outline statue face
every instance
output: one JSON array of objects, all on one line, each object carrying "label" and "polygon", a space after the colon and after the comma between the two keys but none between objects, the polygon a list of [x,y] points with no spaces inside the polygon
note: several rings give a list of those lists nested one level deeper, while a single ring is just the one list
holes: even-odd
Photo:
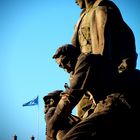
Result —
[{"label": "statue face", "polygon": [[75,3],[82,9],[86,8],[85,7],[85,0],[75,0]]},{"label": "statue face", "polygon": [[54,101],[54,99],[50,98],[49,100],[48,98],[45,102],[45,106],[44,111],[45,113],[49,111],[48,110],[52,107],[55,107],[56,105]]}]

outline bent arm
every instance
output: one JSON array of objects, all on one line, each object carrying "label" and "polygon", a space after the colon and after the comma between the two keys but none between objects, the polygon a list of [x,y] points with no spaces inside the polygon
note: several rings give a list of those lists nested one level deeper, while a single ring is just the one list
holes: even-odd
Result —
[{"label": "bent arm", "polygon": [[92,50],[93,54],[98,54],[103,55],[103,53],[105,45],[105,29],[107,22],[107,7],[105,6],[98,6],[94,12],[92,17],[91,28],[91,36],[92,46]]}]

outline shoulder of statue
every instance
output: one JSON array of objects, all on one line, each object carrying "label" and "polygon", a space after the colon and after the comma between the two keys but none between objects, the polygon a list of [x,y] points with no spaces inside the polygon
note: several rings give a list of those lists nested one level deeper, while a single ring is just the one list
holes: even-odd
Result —
[{"label": "shoulder of statue", "polygon": [[[98,6],[104,6],[108,7],[117,8],[118,10],[118,8],[114,2],[109,0],[99,0],[98,4]],[[97,1],[98,1],[98,0],[97,0]]]},{"label": "shoulder of statue", "polygon": [[92,6],[92,8],[91,8],[93,12],[99,9],[101,8],[99,7],[106,7],[107,5],[106,1],[108,0],[98,0],[96,1],[95,2]]},{"label": "shoulder of statue", "polygon": [[95,8],[99,6],[103,1],[104,3],[104,0],[99,0],[95,1],[95,3],[93,4],[93,8]]}]

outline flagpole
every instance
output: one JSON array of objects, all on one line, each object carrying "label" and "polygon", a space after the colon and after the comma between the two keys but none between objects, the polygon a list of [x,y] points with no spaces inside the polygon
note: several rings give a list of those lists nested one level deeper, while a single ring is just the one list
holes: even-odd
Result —
[{"label": "flagpole", "polygon": [[[39,101],[37,107],[38,108],[37,115],[37,140],[39,140]],[[39,96],[37,97],[39,98]],[[40,99],[38,99],[38,100],[39,100]]]},{"label": "flagpole", "polygon": [[36,138],[37,136],[37,140],[39,140],[39,97],[38,95],[35,99],[31,100],[30,101],[25,103],[22,105],[23,107],[28,106],[32,106],[37,105],[38,106],[37,115],[37,133],[36,131],[37,135]]}]

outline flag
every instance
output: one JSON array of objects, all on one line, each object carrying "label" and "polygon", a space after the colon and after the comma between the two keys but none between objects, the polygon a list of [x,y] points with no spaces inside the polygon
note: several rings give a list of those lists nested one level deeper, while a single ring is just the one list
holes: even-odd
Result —
[{"label": "flag", "polygon": [[38,95],[36,98],[22,105],[23,107],[26,106],[31,106],[38,105]]}]

